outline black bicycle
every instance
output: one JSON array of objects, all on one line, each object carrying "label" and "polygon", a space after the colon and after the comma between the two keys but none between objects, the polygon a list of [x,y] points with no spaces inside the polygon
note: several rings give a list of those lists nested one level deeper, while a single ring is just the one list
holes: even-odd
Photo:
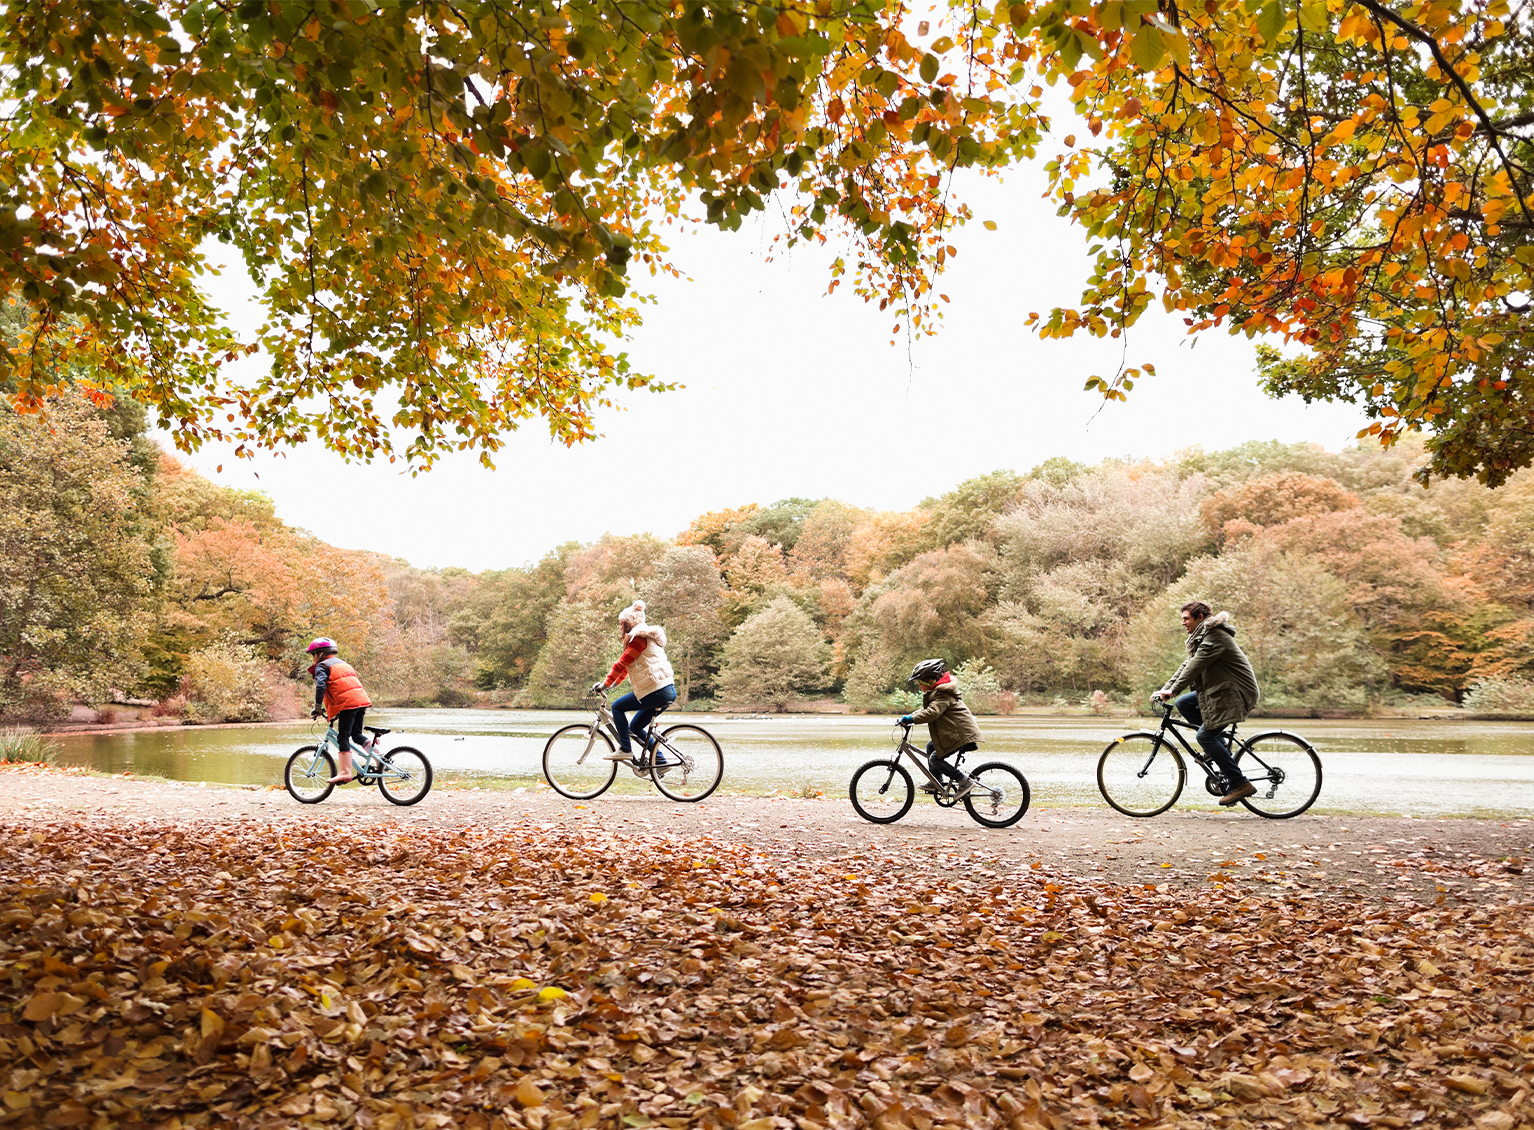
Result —
[{"label": "black bicycle", "polygon": [[[1105,749],[1098,763],[1097,780],[1103,797],[1115,810],[1132,817],[1150,817],[1164,812],[1177,801],[1188,775],[1182,755],[1185,751],[1204,772],[1206,789],[1212,796],[1223,797],[1232,788],[1224,775],[1204,750],[1189,742],[1180,731],[1197,731],[1197,725],[1173,717],[1174,704],[1161,700],[1162,720],[1158,732],[1136,732],[1118,738]],[[1285,731],[1269,731],[1244,739],[1236,736],[1234,724],[1225,731],[1232,757],[1258,792],[1239,802],[1257,815],[1273,819],[1291,818],[1308,810],[1318,797],[1322,782],[1322,767],[1315,749],[1303,738]]]},{"label": "black bicycle", "polygon": [[[902,818],[911,808],[917,792],[911,775],[900,759],[907,756],[927,781],[924,791],[931,792],[938,806],[950,808],[962,801],[972,817],[985,827],[1002,828],[1015,824],[1028,809],[1032,792],[1023,774],[1013,766],[999,761],[980,764],[968,773],[974,787],[961,798],[957,784],[950,779],[940,779],[930,771],[927,756],[910,741],[911,723],[896,723],[895,756],[868,761],[856,770],[849,785],[849,799],[860,816],[874,823],[892,823]],[[948,762],[956,768],[965,760],[960,752]]]}]

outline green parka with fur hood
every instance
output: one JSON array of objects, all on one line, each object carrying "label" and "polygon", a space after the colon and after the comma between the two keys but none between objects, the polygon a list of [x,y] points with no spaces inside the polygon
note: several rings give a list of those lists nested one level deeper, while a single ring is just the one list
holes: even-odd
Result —
[{"label": "green parka with fur hood", "polygon": [[941,680],[923,695],[923,708],[910,716],[913,724],[927,723],[936,754],[943,756],[969,743],[982,741],[977,721],[961,697],[958,686],[950,674],[945,673]]},{"label": "green parka with fur hood", "polygon": [[1198,705],[1205,729],[1217,729],[1244,721],[1261,700],[1261,694],[1252,665],[1235,641],[1235,629],[1229,625],[1229,612],[1220,612],[1207,618],[1188,635],[1186,641],[1187,658],[1160,692],[1170,698],[1189,687],[1198,692]]}]

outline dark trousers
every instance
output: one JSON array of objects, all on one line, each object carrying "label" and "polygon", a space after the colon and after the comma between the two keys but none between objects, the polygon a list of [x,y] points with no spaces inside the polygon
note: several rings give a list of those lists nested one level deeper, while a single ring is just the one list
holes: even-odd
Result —
[{"label": "dark trousers", "polygon": [[363,724],[366,706],[340,711],[337,715],[333,723],[338,735],[338,751],[349,752],[353,743],[360,747],[365,745],[366,740]]},{"label": "dark trousers", "polygon": [[[638,738],[642,745],[649,746],[649,741],[645,729],[653,719],[675,702],[677,695],[674,685],[669,684],[641,698],[630,692],[613,702],[611,707],[620,751],[631,752],[630,735]],[[625,716],[633,711],[632,724]]]},{"label": "dark trousers", "polygon": [[947,777],[957,783],[965,780],[965,774],[956,767],[948,763],[947,758],[956,754],[974,751],[979,747],[974,743],[968,743],[946,754],[938,755],[935,751],[935,743],[928,741],[926,751],[929,761],[929,768],[935,777]]},{"label": "dark trousers", "polygon": [[1196,733],[1196,740],[1224,774],[1229,786],[1233,788],[1245,783],[1246,778],[1231,756],[1223,732],[1204,728],[1196,692],[1189,692],[1176,699],[1175,705],[1187,720],[1199,727]]}]

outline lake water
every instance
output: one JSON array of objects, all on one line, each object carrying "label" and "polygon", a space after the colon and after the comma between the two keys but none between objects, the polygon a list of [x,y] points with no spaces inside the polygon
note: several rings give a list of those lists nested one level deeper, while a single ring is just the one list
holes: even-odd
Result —
[{"label": "lake water", "polygon": [[[1301,734],[1316,746],[1324,767],[1324,785],[1314,811],[1440,816],[1534,817],[1534,723],[1394,719],[1377,721],[1255,720],[1243,732],[1284,729]],[[891,721],[875,716],[730,716],[671,713],[666,722],[697,722],[716,735],[726,757],[723,791],[761,794],[817,789],[843,796],[851,774],[862,761],[887,755],[893,748]],[[260,785],[280,783],[283,764],[293,750],[316,739],[318,728],[307,722],[281,726],[181,727],[108,734],[58,735],[60,763],[181,780]],[[540,711],[384,709],[369,712],[368,723],[397,729],[384,743],[415,745],[433,762],[439,780],[509,787],[540,787],[542,745],[558,726],[590,718],[589,713]],[[1153,727],[1147,719],[1030,716],[980,719],[987,740],[972,760],[1004,759],[1018,766],[1030,781],[1036,805],[1101,805],[1094,778],[1097,757],[1108,742],[1125,732]],[[1192,764],[1188,781],[1179,808],[1214,808]],[[619,791],[647,790],[650,786],[620,769]]]}]

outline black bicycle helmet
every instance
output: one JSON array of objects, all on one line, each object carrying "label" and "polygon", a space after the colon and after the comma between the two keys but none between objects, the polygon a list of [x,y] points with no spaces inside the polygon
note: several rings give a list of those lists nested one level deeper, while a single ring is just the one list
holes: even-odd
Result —
[{"label": "black bicycle helmet", "polygon": [[946,663],[942,658],[934,658],[921,661],[914,667],[907,681],[909,687],[919,681],[933,683],[940,679],[948,670]]}]

